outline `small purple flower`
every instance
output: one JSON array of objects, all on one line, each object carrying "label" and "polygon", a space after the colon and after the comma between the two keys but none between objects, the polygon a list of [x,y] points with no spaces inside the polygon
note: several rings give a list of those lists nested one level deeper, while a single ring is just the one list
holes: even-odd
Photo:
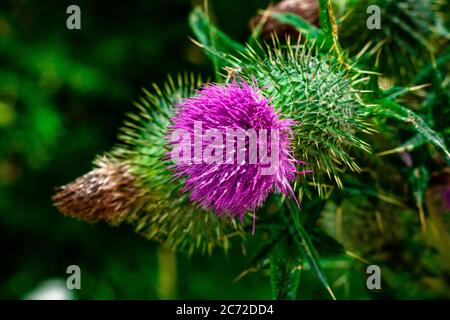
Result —
[{"label": "small purple flower", "polygon": [[[176,113],[172,120],[173,124],[169,128],[169,137],[172,148],[170,155],[175,163],[170,167],[174,172],[175,178],[186,178],[183,192],[191,192],[191,200],[198,203],[201,207],[213,209],[218,215],[232,214],[233,218],[237,215],[242,219],[246,212],[255,210],[262,205],[270,192],[277,191],[286,195],[293,194],[290,184],[295,178],[297,160],[293,158],[290,142],[292,119],[280,119],[269,100],[260,95],[260,89],[243,81],[239,82],[234,81],[225,85],[209,84],[200,89],[195,96],[180,100],[176,106]],[[182,143],[179,136],[183,136]]]},{"label": "small purple flower", "polygon": [[413,161],[411,156],[410,153],[406,152],[402,152],[401,154],[400,152],[400,156],[406,166],[410,168],[413,166]]}]

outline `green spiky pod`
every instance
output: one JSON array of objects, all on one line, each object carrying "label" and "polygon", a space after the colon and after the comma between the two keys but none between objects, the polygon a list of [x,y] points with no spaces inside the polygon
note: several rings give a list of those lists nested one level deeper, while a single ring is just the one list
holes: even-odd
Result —
[{"label": "green spiky pod", "polygon": [[129,114],[119,137],[122,143],[105,156],[97,160],[95,169],[62,188],[54,198],[54,202],[60,211],[66,215],[94,222],[101,220],[113,225],[127,223],[135,226],[137,232],[149,239],[159,241],[172,248],[191,253],[195,250],[211,253],[214,247],[218,246],[228,250],[230,237],[243,237],[242,225],[220,218],[211,212],[196,207],[189,200],[189,195],[180,191],[184,183],[182,179],[174,180],[170,170],[166,170],[171,160],[165,158],[167,141],[165,139],[176,99],[191,96],[202,83],[200,78],[185,74],[175,81],[170,77],[163,88],[154,85],[153,92],[144,90],[144,96],[135,104],[140,112]]},{"label": "green spiky pod", "polygon": [[292,45],[288,42],[285,46],[276,42],[273,47],[261,48],[257,51],[249,48],[243,58],[238,59],[238,64],[243,65],[241,73],[243,77],[256,80],[265,95],[271,99],[272,103],[285,117],[295,120],[296,124],[293,128],[293,148],[297,159],[308,163],[307,168],[315,171],[301,179],[309,179],[322,196],[325,187],[333,182],[342,187],[340,175],[343,171],[348,170],[358,172],[360,169],[350,152],[353,148],[369,152],[369,145],[362,140],[358,135],[363,132],[370,133],[372,129],[367,120],[367,108],[360,100],[356,86],[360,75],[346,70],[334,58],[332,54],[321,54],[317,46],[303,45]]},{"label": "green spiky pod", "polygon": [[[436,48],[436,41],[441,35],[440,27],[441,23],[438,14],[441,10],[440,0],[362,0],[360,1],[351,1],[348,5],[349,15],[343,19],[339,27],[339,39],[344,48],[349,49],[351,55],[356,55],[361,52],[366,52],[368,59],[367,63],[372,68],[378,63],[378,70],[386,76],[393,79],[400,84],[410,83],[419,68],[430,61],[431,54]],[[372,15],[367,13],[367,8],[372,5],[380,7],[381,29],[368,29],[367,20]],[[379,57],[377,62],[378,53]]]}]

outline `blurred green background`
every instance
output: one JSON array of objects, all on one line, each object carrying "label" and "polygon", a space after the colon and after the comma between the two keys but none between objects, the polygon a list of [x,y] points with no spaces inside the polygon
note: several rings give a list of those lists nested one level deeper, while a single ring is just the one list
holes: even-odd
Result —
[{"label": "blurred green background", "polygon": [[[136,235],[131,228],[111,228],[102,224],[92,225],[63,217],[52,205],[51,199],[55,187],[66,183],[90,170],[92,161],[96,155],[108,150],[116,141],[116,136],[125,113],[133,110],[132,101],[138,98],[142,87],[149,87],[152,82],[163,83],[167,74],[175,74],[187,70],[201,73],[206,77],[212,77],[212,68],[202,51],[189,41],[188,13],[200,2],[183,0],[144,1],[41,1],[7,0],[0,3],[0,240],[4,251],[0,265],[0,299],[21,299],[50,279],[67,279],[66,268],[70,265],[79,265],[82,273],[81,281],[82,289],[71,292],[76,299],[271,299],[268,275],[263,272],[250,273],[235,283],[235,278],[247,267],[259,245],[250,239],[246,255],[236,246],[228,254],[218,251],[212,256],[174,254]],[[424,296],[407,286],[375,293],[365,288],[365,270],[361,264],[343,256],[330,261],[331,269],[324,263],[330,282],[338,298],[393,298],[404,294]],[[222,30],[237,40],[244,41],[249,34],[248,21],[258,10],[267,7],[269,0],[225,1],[209,1],[212,17]],[[302,273],[299,298],[329,299],[328,293],[309,271]],[[80,5],[82,29],[70,31],[66,27],[66,7],[72,4]]]}]

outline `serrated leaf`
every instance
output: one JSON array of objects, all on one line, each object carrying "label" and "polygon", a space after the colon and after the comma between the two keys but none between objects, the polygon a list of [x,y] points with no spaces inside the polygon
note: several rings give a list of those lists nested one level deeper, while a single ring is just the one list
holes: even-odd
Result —
[{"label": "serrated leaf", "polygon": [[261,266],[262,262],[270,257],[270,253],[279,241],[283,241],[286,235],[281,233],[279,237],[275,237],[266,243],[261,247],[253,257],[250,262],[242,272],[235,278],[234,282],[238,282],[241,279],[246,275],[251,272],[258,271]]},{"label": "serrated leaf", "polygon": [[263,260],[267,258],[272,250],[276,245],[276,244],[285,239],[287,235],[284,233],[280,233],[278,236],[274,237],[269,241],[262,246],[253,257],[251,261],[247,267],[248,268],[252,267],[258,264]]},{"label": "serrated leaf", "polygon": [[336,239],[329,235],[323,230],[319,228],[315,227],[313,230],[309,230],[309,234],[312,242],[317,249],[317,251],[326,254],[345,254],[346,251],[343,245],[336,240]]}]

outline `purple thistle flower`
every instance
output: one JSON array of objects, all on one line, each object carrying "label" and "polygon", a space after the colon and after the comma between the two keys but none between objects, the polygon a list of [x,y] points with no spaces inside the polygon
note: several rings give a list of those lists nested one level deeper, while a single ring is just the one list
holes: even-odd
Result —
[{"label": "purple thistle flower", "polygon": [[[262,205],[270,192],[275,191],[295,196],[289,183],[295,179],[296,168],[294,163],[299,162],[293,158],[290,142],[292,119],[280,119],[270,101],[259,94],[260,89],[243,81],[239,82],[234,81],[225,85],[209,84],[199,90],[195,96],[180,100],[176,106],[176,113],[172,120],[173,124],[169,128],[169,139],[172,146],[180,143],[179,133],[174,140],[174,133],[182,131],[187,135],[187,141],[183,140],[185,148],[178,154],[185,160],[176,162],[171,167],[176,178],[186,178],[183,192],[191,192],[190,199],[204,208],[211,208],[219,215],[239,215],[241,220],[246,212],[255,210]],[[256,143],[248,136],[239,142],[239,138],[230,140],[230,130],[250,132],[256,132]],[[179,150],[173,146],[170,154],[174,160],[174,153]],[[266,162],[270,157],[277,160],[275,164]],[[239,151],[245,152],[245,157],[239,158]],[[253,154],[255,146],[258,150],[256,159]],[[207,138],[212,131],[215,139]],[[209,154],[209,158],[204,155]]]}]

